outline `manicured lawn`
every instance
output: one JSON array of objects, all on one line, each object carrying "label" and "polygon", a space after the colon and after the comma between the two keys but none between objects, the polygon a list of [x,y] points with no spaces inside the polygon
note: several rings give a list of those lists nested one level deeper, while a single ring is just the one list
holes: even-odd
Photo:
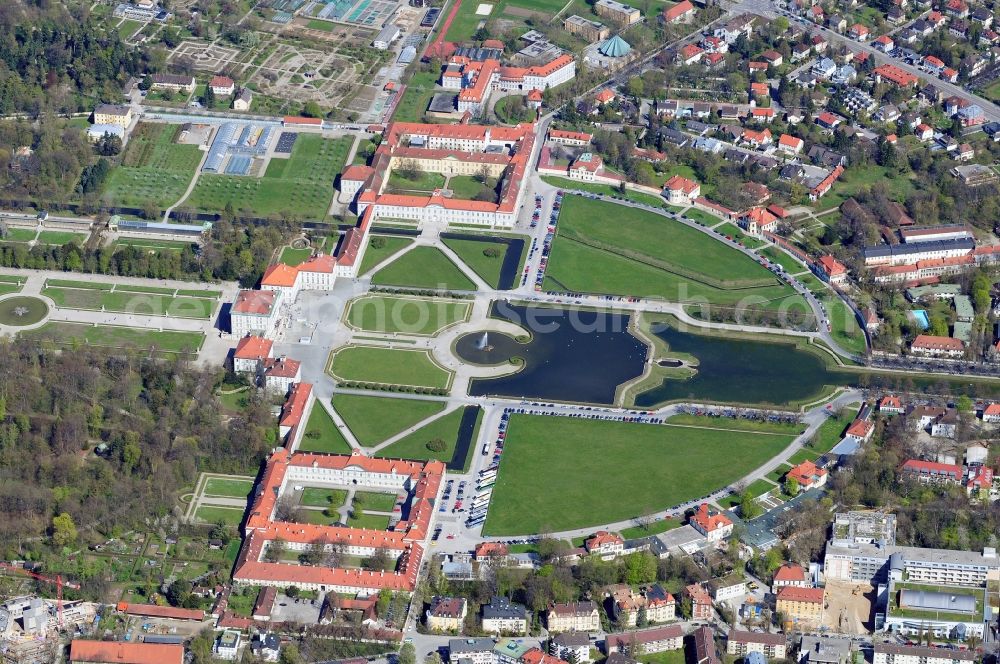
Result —
[{"label": "manicured lawn", "polygon": [[755,498],[775,489],[775,485],[764,479],[758,479],[749,485],[745,490],[750,495]]},{"label": "manicured lawn", "polygon": [[376,285],[403,286],[425,289],[466,290],[475,290],[475,285],[438,248],[427,246],[420,246],[408,252],[373,275],[372,283]]},{"label": "manicured lawn", "polygon": [[900,202],[905,201],[907,196],[914,191],[916,184],[910,177],[896,174],[890,169],[874,164],[862,166],[849,166],[835,184],[830,192],[816,204],[824,210],[832,206],[827,203],[835,203],[838,199],[843,200],[855,195],[863,189],[869,188],[873,183],[878,182],[886,186],[891,199]]},{"label": "manicured lawn", "polygon": [[114,284],[104,282],[90,281],[79,281],[64,279],[58,279],[50,278],[45,281],[45,287],[71,288],[109,291],[114,288]]},{"label": "manicured lawn", "polygon": [[6,275],[0,275],[0,295],[5,295],[18,292],[22,289],[25,277],[10,276]]},{"label": "manicured lawn", "polygon": [[165,295],[140,292],[95,290],[49,287],[42,290],[42,294],[52,299],[58,307],[74,309],[115,311],[143,315],[148,315],[208,319],[215,307],[215,301],[206,298],[173,297]]},{"label": "manicured lawn", "polygon": [[[789,444],[793,437],[751,433],[568,418],[514,415],[510,420],[504,452],[484,531],[491,535],[523,534],[565,530],[628,519],[694,499],[733,482],[771,458]],[[712,461],[726,458],[725,465]]]},{"label": "manicured lawn", "polygon": [[203,173],[186,204],[203,210],[220,211],[229,203],[237,210],[246,209],[259,216],[278,215],[290,215],[312,219],[325,219],[334,193],[333,181],[343,168],[354,137],[330,139],[315,135],[300,134],[294,145],[290,157],[286,159],[271,159],[262,178]]},{"label": "manicured lawn", "polygon": [[829,287],[817,277],[814,274],[808,273],[795,278],[813,293],[823,293],[829,291]]},{"label": "manicured lawn", "polygon": [[771,472],[766,475],[766,478],[769,479],[778,484],[781,484],[784,476],[791,467],[786,464],[782,464],[780,467]]},{"label": "manicured lawn", "polygon": [[41,231],[38,235],[37,241],[39,244],[56,245],[61,246],[70,243],[80,244],[86,239],[87,235],[68,231]]},{"label": "manicured lawn", "polygon": [[[389,446],[380,450],[377,454],[384,457],[424,460],[436,459],[447,463],[452,459],[457,441],[458,431],[465,409],[460,407],[444,416],[437,419]],[[446,448],[438,453],[427,448],[427,442],[438,439],[445,442]]]},{"label": "manicured lawn", "polygon": [[196,145],[175,144],[174,140],[180,130],[180,125],[141,123],[134,131],[125,150],[121,165],[111,172],[103,197],[108,202],[119,205],[142,208],[148,203],[163,208],[175,203],[184,192],[194,175],[202,154]]},{"label": "manicured lawn", "polygon": [[320,403],[315,403],[312,408],[305,431],[301,439],[298,449],[307,452],[318,452],[336,454],[351,454],[352,449],[325,408]]},{"label": "manicured lawn", "polygon": [[183,251],[186,248],[196,246],[196,243],[178,241],[158,240],[151,240],[140,238],[115,239],[113,246],[116,250],[121,247],[132,247],[145,250],[149,253],[156,253],[172,251],[177,252]]},{"label": "manicured lawn", "polygon": [[189,353],[198,351],[204,341],[204,333],[172,331],[115,326],[94,326],[85,324],[64,322],[50,322],[38,329],[20,333],[31,337],[49,340],[61,346],[86,345],[120,348],[132,347],[171,353]]},{"label": "manicured lawn", "polygon": [[341,507],[346,501],[348,492],[344,490],[313,487],[306,487],[301,493],[300,504],[305,506],[330,508],[335,509]]},{"label": "manicured lawn", "polygon": [[794,466],[808,460],[810,461],[814,461],[821,455],[807,448],[802,448],[788,459],[788,463]]},{"label": "manicured lawn", "polygon": [[627,190],[624,194],[616,187],[608,185],[592,183],[585,183],[556,176],[542,176],[542,180],[551,185],[568,190],[575,190],[598,194],[610,197],[625,198],[634,202],[649,205],[653,207],[670,209],[676,212],[683,208],[668,205],[662,197],[642,192]]},{"label": "manicured lawn", "polygon": [[308,259],[312,254],[312,248],[308,247],[301,249],[297,249],[290,247],[285,247],[282,251],[279,260],[280,263],[292,266],[296,266]]},{"label": "manicured lawn", "polygon": [[[445,239],[444,244],[457,254],[462,261],[471,268],[487,283],[495,288],[499,286],[500,273],[504,262],[507,248],[506,244],[475,240],[453,239]],[[484,252],[491,249],[499,253],[494,256],[487,256]]]},{"label": "manicured lawn", "polygon": [[523,25],[524,19],[520,13],[507,13],[508,8],[516,8],[516,10],[529,10],[536,14],[537,19],[547,19],[559,12],[566,3],[562,0],[494,0],[487,4],[493,5],[489,15],[482,16],[475,14],[480,3],[467,0],[462,5],[449,28],[446,38],[451,41],[465,41],[470,39],[480,21],[486,19],[496,19],[502,15],[507,20]]},{"label": "manicured lawn", "polygon": [[684,648],[679,650],[665,651],[658,653],[638,656],[638,660],[643,664],[685,664],[686,661]]},{"label": "manicured lawn", "polygon": [[830,451],[842,439],[845,429],[854,421],[857,410],[853,409],[845,409],[840,412],[828,418],[817,431],[810,442],[808,448],[817,453],[823,454]]},{"label": "manicured lawn", "polygon": [[[564,198],[562,213],[547,272],[548,277],[570,291],[643,296],[661,296],[670,301],[684,301],[701,297],[718,304],[731,304],[753,294],[768,300],[777,300],[792,294],[791,288],[780,284],[767,270],[745,255],[702,232],[651,212],[575,196]],[[606,223],[609,218],[619,220],[614,224]]]},{"label": "manicured lawn", "polygon": [[674,519],[661,519],[647,526],[635,526],[621,530],[619,533],[624,539],[633,539],[646,537],[662,533],[674,529],[683,525],[682,521]]},{"label": "manicured lawn", "polygon": [[503,98],[496,102],[494,109],[498,119],[504,124],[515,125],[522,122],[532,122],[535,118],[535,112],[525,104],[525,97],[522,95],[512,95]]},{"label": "manicured lawn", "polygon": [[418,122],[422,121],[435,90],[435,86],[439,75],[439,71],[416,71],[410,80],[393,116],[393,121],[406,122]]},{"label": "manicured lawn", "polygon": [[197,509],[195,515],[198,519],[208,523],[222,523],[228,525],[237,526],[241,523],[244,511],[237,508],[232,508],[208,506],[204,506]]},{"label": "manicured lawn", "polygon": [[737,226],[728,222],[715,229],[715,230],[724,234],[730,237],[737,242],[742,244],[748,248],[755,249],[763,245],[765,243],[757,238],[746,234]]},{"label": "manicured lawn", "polygon": [[338,351],[334,354],[330,367],[331,373],[340,380],[434,388],[446,388],[450,384],[451,373],[432,361],[428,352],[421,351],[372,347],[352,346]]},{"label": "manicured lawn", "polygon": [[298,518],[301,522],[319,525],[331,525],[339,521],[339,515],[335,514],[328,516],[324,514],[324,510],[308,509],[302,509],[298,511]]},{"label": "manicured lawn", "polygon": [[448,325],[468,319],[471,302],[440,299],[433,299],[393,296],[369,295],[350,301],[345,320],[353,327],[367,331],[424,335],[433,335]]},{"label": "manicured lawn", "polygon": [[805,430],[806,426],[799,423],[786,423],[750,420],[721,417],[711,417],[686,414],[676,414],[667,419],[670,424],[695,426],[719,429],[727,429],[737,431],[742,431],[796,435]]},{"label": "manicured lawn", "polygon": [[307,27],[311,29],[326,31],[333,31],[337,26],[336,24],[328,21],[316,19],[308,20]]},{"label": "manicured lawn", "polygon": [[245,480],[222,478],[211,478],[207,480],[203,493],[208,496],[219,496],[226,497],[243,498],[247,497],[252,490],[254,484],[253,480]]},{"label": "manicured lawn", "polygon": [[218,399],[225,409],[238,413],[243,411],[247,405],[250,393],[248,389],[244,389],[231,393],[219,394]]},{"label": "manicured lawn", "polygon": [[418,171],[415,172],[416,177],[413,179],[406,178],[400,171],[396,170],[391,172],[388,184],[388,188],[393,190],[398,193],[430,193],[437,189],[443,188],[445,184],[445,176],[441,174],[428,172]]},{"label": "manicured lawn", "polygon": [[683,215],[684,217],[707,226],[713,226],[719,223],[721,219],[702,210],[693,208],[689,208]]},{"label": "manicured lawn", "polygon": [[443,410],[446,405],[442,402],[400,398],[336,394],[331,402],[335,409],[361,444],[367,446],[375,445],[390,437]]},{"label": "manicured lawn", "polygon": [[410,245],[414,241],[410,238],[391,236],[371,236],[369,240],[369,245],[365,252],[358,274],[363,275],[376,265]]},{"label": "manicured lawn", "polygon": [[397,494],[392,493],[356,491],[353,506],[356,511],[390,512],[395,507]]},{"label": "manicured lawn", "polygon": [[865,336],[852,310],[839,298],[833,296],[829,296],[822,299],[827,311],[828,318],[832,327],[831,331],[834,339],[839,345],[849,352],[856,354],[864,354],[867,348]]},{"label": "manicured lawn", "polygon": [[796,260],[783,251],[774,247],[769,247],[762,250],[761,253],[770,260],[779,264],[788,272],[792,274],[796,274],[808,269]]},{"label": "manicured lawn", "polygon": [[7,242],[20,242],[24,243],[29,242],[35,239],[37,232],[35,229],[16,228],[8,228],[3,240]]},{"label": "manicured lawn", "polygon": [[485,185],[473,176],[456,175],[451,177],[448,183],[448,187],[452,192],[455,198],[470,200],[474,199],[481,192],[488,191],[495,196],[495,192],[490,186],[491,182]]},{"label": "manicured lawn", "polygon": [[357,528],[365,528],[373,530],[379,530],[383,531],[388,529],[389,521],[390,517],[386,515],[371,514],[365,513],[356,513],[349,517],[347,523],[348,527]]}]

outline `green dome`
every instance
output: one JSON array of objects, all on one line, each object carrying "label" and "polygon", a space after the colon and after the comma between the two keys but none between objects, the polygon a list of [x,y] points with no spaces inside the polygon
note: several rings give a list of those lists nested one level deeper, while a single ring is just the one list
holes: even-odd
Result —
[{"label": "green dome", "polygon": [[622,57],[626,55],[632,50],[630,45],[618,35],[614,35],[602,43],[598,48],[598,52],[602,55],[608,57]]}]

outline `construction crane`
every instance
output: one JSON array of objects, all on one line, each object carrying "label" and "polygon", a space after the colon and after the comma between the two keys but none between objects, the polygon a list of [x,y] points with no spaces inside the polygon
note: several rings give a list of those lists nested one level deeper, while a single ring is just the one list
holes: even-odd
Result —
[{"label": "construction crane", "polygon": [[57,625],[61,630],[63,625],[63,613],[62,590],[64,585],[74,589],[79,589],[80,585],[68,581],[64,581],[61,575],[57,575],[55,578],[44,576],[20,567],[0,562],[0,568],[27,575],[38,580],[55,584],[57,589]]}]

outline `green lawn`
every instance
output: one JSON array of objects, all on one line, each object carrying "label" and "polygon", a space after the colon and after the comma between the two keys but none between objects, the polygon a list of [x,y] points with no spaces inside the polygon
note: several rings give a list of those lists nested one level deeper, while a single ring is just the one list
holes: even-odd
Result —
[{"label": "green lawn", "polygon": [[542,176],[542,180],[551,185],[568,190],[577,190],[613,197],[625,198],[634,202],[652,206],[665,208],[677,212],[683,208],[668,205],[662,197],[636,191],[628,190],[623,194],[618,188],[603,184],[585,183],[556,176]]},{"label": "green lawn", "polygon": [[371,236],[369,239],[369,245],[365,252],[358,274],[363,276],[376,265],[410,245],[414,241],[410,238],[391,236]]},{"label": "green lawn", "polygon": [[510,125],[514,125],[524,122],[532,122],[535,118],[535,111],[525,105],[525,95],[510,95],[497,101],[494,107],[495,114],[500,122]]},{"label": "green lawn", "polygon": [[887,187],[890,198],[898,202],[902,202],[915,190],[916,184],[910,176],[898,175],[892,170],[875,164],[871,164],[863,166],[849,166],[835,184],[830,192],[816,204],[823,209],[828,209],[857,194],[863,189],[869,188],[876,182],[882,183]]},{"label": "green lawn", "polygon": [[[432,97],[439,74],[438,70],[416,71],[410,80],[393,116],[393,121],[404,122],[418,122],[422,121]],[[444,14],[448,12],[446,7]]]},{"label": "green lawn", "polygon": [[397,494],[395,493],[376,492],[356,491],[353,506],[358,511],[390,512],[395,507]]},{"label": "green lawn", "polygon": [[413,174],[417,177],[410,179],[405,177],[398,169],[391,172],[387,187],[395,193],[430,193],[437,189],[442,189],[445,184],[445,176],[441,174],[437,173],[417,171]]},{"label": "green lawn", "polygon": [[338,522],[340,517],[337,513],[327,517],[323,510],[309,509],[299,509],[297,515],[298,520],[302,522],[318,525],[331,525]]},{"label": "green lawn", "polygon": [[339,380],[430,388],[447,388],[451,381],[451,373],[434,362],[427,351],[363,346],[354,346],[341,349],[334,354],[330,366],[330,372]]},{"label": "green lawn", "polygon": [[802,448],[788,459],[788,463],[794,466],[806,461],[814,461],[819,458],[820,455],[813,451],[806,448]]},{"label": "green lawn", "polygon": [[806,267],[783,251],[774,247],[768,247],[759,252],[770,260],[779,264],[788,272],[792,274],[799,273],[807,269]]},{"label": "green lawn", "polygon": [[747,234],[737,226],[729,222],[727,222],[715,229],[715,230],[729,236],[735,241],[742,244],[748,248],[755,249],[763,245],[765,243],[757,238]]},{"label": "green lawn", "polygon": [[204,506],[197,509],[195,515],[197,519],[209,523],[223,523],[227,525],[237,526],[241,523],[244,511],[237,508],[232,508],[208,506]]},{"label": "green lawn", "polygon": [[434,335],[446,326],[467,319],[472,306],[471,302],[441,299],[433,299],[396,296],[369,295],[350,301],[344,320],[355,328],[367,331],[424,335]]},{"label": "green lawn", "polygon": [[759,421],[721,417],[710,417],[685,414],[672,415],[666,421],[671,424],[696,426],[717,429],[729,429],[727,430],[797,435],[805,430],[806,426],[800,423],[787,423]]},{"label": "green lawn", "polygon": [[[389,446],[380,450],[377,454],[384,457],[424,460],[437,459],[446,463],[450,462],[454,453],[459,429],[465,409],[460,407],[450,413],[437,419]],[[444,441],[446,445],[445,449],[439,452],[432,451],[427,447],[427,443],[437,439]]]},{"label": "green lawn", "polygon": [[745,490],[751,496],[755,498],[775,489],[776,487],[774,484],[764,479],[758,479],[749,485]]},{"label": "green lawn", "polygon": [[152,123],[141,123],[135,129],[123,154],[122,165],[112,171],[103,195],[104,200],[112,204],[143,208],[147,203],[163,208],[175,203],[183,194],[194,175],[202,155],[197,145],[181,145],[173,142],[180,129],[179,125]]},{"label": "green lawn", "polygon": [[34,240],[38,231],[36,229],[14,228],[8,228],[3,240],[7,242],[15,242],[26,243]]},{"label": "green lawn", "polygon": [[647,537],[665,532],[679,527],[684,524],[681,520],[669,519],[661,519],[647,526],[635,526],[621,530],[619,533],[624,539],[634,539]]},{"label": "green lawn", "polygon": [[356,513],[349,517],[347,523],[348,527],[357,528],[364,528],[383,531],[388,529],[390,517],[385,515],[362,513]]},{"label": "green lawn", "polygon": [[301,249],[296,249],[290,246],[284,248],[280,255],[279,262],[292,266],[296,266],[310,258],[312,254],[312,248],[308,247]]},{"label": "green lawn", "polygon": [[832,327],[832,335],[835,341],[843,348],[849,352],[856,354],[864,354],[867,348],[865,335],[858,322],[854,313],[840,298],[833,296],[827,296],[822,300],[826,308],[829,321]]},{"label": "green lawn", "polygon": [[684,648],[679,650],[663,651],[663,652],[639,656],[637,660],[643,664],[685,664],[686,661]]},{"label": "green lawn", "polygon": [[820,427],[814,435],[808,446],[812,451],[822,454],[830,451],[842,439],[845,429],[854,421],[857,409],[845,409],[828,418]]},{"label": "green lawn", "polygon": [[821,280],[812,273],[807,273],[795,278],[813,293],[829,293],[829,287]]},{"label": "green lawn", "polygon": [[790,468],[790,466],[786,464],[782,464],[781,466],[767,474],[766,478],[778,484],[781,484],[784,476]]},{"label": "green lawn", "polygon": [[20,333],[26,336],[48,340],[60,346],[88,345],[119,348],[130,347],[152,350],[168,353],[190,353],[199,350],[204,340],[204,334],[193,332],[167,331],[116,326],[94,326],[85,324],[64,322],[49,322],[40,328]]},{"label": "green lawn", "polygon": [[372,283],[376,285],[401,286],[425,289],[463,290],[475,290],[475,284],[437,248],[428,246],[420,246],[408,252],[373,275]]},{"label": "green lawn", "polygon": [[20,292],[23,286],[25,278],[21,277],[4,275],[0,275],[0,295],[5,295]]},{"label": "green lawn", "polygon": [[290,157],[286,159],[271,159],[262,178],[215,174],[202,174],[186,205],[209,211],[222,211],[229,202],[235,210],[247,209],[257,216],[288,215],[312,219],[322,219],[326,217],[334,193],[333,182],[344,166],[354,137],[328,139],[317,135],[300,134],[294,145]]},{"label": "green lawn", "polygon": [[[444,239],[444,244],[458,255],[461,260],[478,274],[483,280],[494,288],[498,288],[501,269],[503,265],[507,248],[506,244],[485,241],[458,239]],[[484,252],[491,249],[500,252],[494,256],[487,256]]]},{"label": "green lawn", "polygon": [[330,415],[320,403],[314,403],[307,424],[299,445],[298,450],[308,452],[316,452],[336,454],[351,454],[353,449],[341,433]]},{"label": "green lawn", "polygon": [[42,294],[50,298],[61,308],[124,312],[133,314],[205,319],[210,318],[216,304],[214,300],[206,298],[174,297],[165,295],[141,292],[93,290],[69,288],[49,287],[43,289]]},{"label": "green lawn", "polygon": [[700,209],[690,208],[684,212],[683,216],[693,221],[698,222],[706,226],[714,226],[723,220]]},{"label": "green lawn", "polygon": [[206,483],[203,491],[204,495],[240,498],[244,498],[248,496],[253,489],[254,481],[250,479],[209,478]]},{"label": "green lawn", "polygon": [[[566,3],[562,0],[494,0],[491,12],[488,16],[480,16],[476,14],[479,3],[466,1],[461,6],[447,32],[446,39],[452,41],[466,41],[471,38],[481,20],[486,19],[496,19],[502,15],[505,20],[517,23],[524,24],[524,18],[520,11],[527,10],[534,13],[536,20],[545,21],[549,19],[559,12]],[[519,13],[512,13],[510,8]],[[448,8],[443,13],[447,14]]]},{"label": "green lawn", "polygon": [[485,185],[478,179],[473,176],[453,175],[448,182],[448,187],[455,198],[470,200],[475,199],[478,194],[487,191],[493,196],[495,202],[495,183],[491,180]]},{"label": "green lawn", "polygon": [[86,234],[67,231],[41,231],[38,235],[37,242],[40,244],[55,245],[62,246],[68,243],[82,244],[87,238]]},{"label": "green lawn", "polygon": [[325,20],[317,19],[312,19],[307,22],[307,27],[311,29],[326,31],[333,31],[337,26],[337,24]]},{"label": "green lawn", "polygon": [[414,425],[418,422],[442,411],[445,406],[444,402],[400,398],[336,394],[332,401],[333,406],[361,444],[365,446],[373,446]]},{"label": "green lawn", "polygon": [[[659,296],[671,301],[687,301],[700,298],[716,304],[734,304],[751,296],[757,298],[756,303],[776,306],[786,297],[793,295],[791,287],[779,283],[771,273],[747,256],[700,231],[654,213],[600,201],[571,196],[564,199],[562,213],[546,276],[552,285],[561,285],[563,290],[639,296]],[[607,219],[615,219],[618,223],[608,224]]]},{"label": "green lawn", "polygon": [[121,238],[114,241],[113,246],[116,250],[121,247],[132,247],[146,250],[152,253],[167,251],[182,251],[187,248],[196,246],[196,243],[190,242],[162,240],[154,240],[142,238]]},{"label": "green lawn", "polygon": [[[514,415],[510,420],[504,453],[484,532],[495,536],[567,530],[628,519],[703,496],[734,481],[770,459],[788,445],[793,436],[786,436],[568,418]],[[725,458],[725,465],[715,462]]]},{"label": "green lawn", "polygon": [[307,487],[303,489],[300,498],[300,504],[306,506],[336,509],[342,506],[346,501],[348,492],[344,490],[313,487]]}]

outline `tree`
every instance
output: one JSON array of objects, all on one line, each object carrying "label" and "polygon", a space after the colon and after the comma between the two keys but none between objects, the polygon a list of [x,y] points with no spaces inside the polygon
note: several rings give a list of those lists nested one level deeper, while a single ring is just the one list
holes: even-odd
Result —
[{"label": "tree", "polygon": [[446,443],[443,439],[439,438],[435,438],[429,441],[428,441],[426,445],[427,449],[433,452],[440,452],[444,451],[447,447]]},{"label": "tree", "polygon": [[294,643],[289,643],[282,648],[279,657],[279,664],[303,664],[305,661],[298,650],[298,646]]},{"label": "tree", "polygon": [[636,621],[636,626],[640,628],[648,626],[649,622],[646,607],[642,606],[638,609]]},{"label": "tree", "polygon": [[284,539],[280,538],[276,538],[267,545],[263,557],[263,561],[274,563],[282,559],[286,549],[286,543]]},{"label": "tree", "polygon": [[384,571],[392,568],[394,564],[386,549],[381,547],[376,549],[371,556],[362,561],[362,567],[367,570],[376,571]]},{"label": "tree", "polygon": [[106,132],[95,144],[95,150],[99,155],[106,156],[112,156],[117,155],[121,152],[122,146],[122,140],[119,136]]},{"label": "tree", "polygon": [[429,656],[424,659],[424,664],[443,664],[442,658],[439,652],[435,649]]},{"label": "tree", "polygon": [[183,606],[191,592],[191,582],[183,579],[178,579],[169,585],[166,595],[167,601],[173,606]]},{"label": "tree", "polygon": [[741,496],[740,503],[740,515],[742,519],[747,520],[753,519],[759,516],[763,513],[763,508],[756,500],[754,496],[749,491],[744,491]]},{"label": "tree", "polygon": [[59,547],[67,546],[75,542],[78,536],[77,529],[73,519],[68,513],[63,512],[52,518],[52,535],[53,543]]},{"label": "tree", "polygon": [[416,654],[414,645],[411,643],[404,643],[399,652],[398,660],[398,664],[415,664],[416,660]]},{"label": "tree", "polygon": [[305,103],[302,114],[306,117],[320,118],[324,116],[322,109],[316,101],[310,101]]},{"label": "tree", "polygon": [[784,485],[784,491],[787,495],[794,496],[798,495],[800,488],[799,482],[794,478],[786,478]]},{"label": "tree", "polygon": [[216,97],[215,93],[211,85],[206,85],[206,89],[203,98],[203,103],[206,108],[211,109],[215,105]]}]

